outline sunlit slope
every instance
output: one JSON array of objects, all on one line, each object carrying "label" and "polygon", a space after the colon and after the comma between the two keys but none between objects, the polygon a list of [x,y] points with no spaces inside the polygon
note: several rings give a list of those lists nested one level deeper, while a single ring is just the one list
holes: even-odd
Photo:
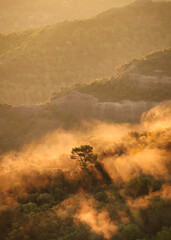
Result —
[{"label": "sunlit slope", "polygon": [[31,0],[27,1],[19,0],[1,0],[0,5],[0,32],[5,32],[19,30],[28,28],[37,27],[48,24],[56,23],[58,21],[78,19],[88,18],[113,7],[119,7],[129,3],[133,1],[133,0],[89,0],[66,0],[68,1],[60,0]]},{"label": "sunlit slope", "polygon": [[[55,131],[43,138],[26,145],[18,151],[14,147],[17,141],[22,143],[21,136],[26,142],[26,132],[21,130],[15,135],[9,135],[8,141],[0,141],[0,223],[0,232],[1,240],[50,240],[54,239],[69,240],[171,240],[171,185],[170,181],[171,167],[171,103],[168,102],[157,107],[145,114],[141,125],[137,126],[107,124],[101,123],[89,123],[85,127],[69,131],[60,129]],[[35,131],[33,122],[27,129],[27,137]],[[9,152],[2,152],[4,142],[9,145]]]},{"label": "sunlit slope", "polygon": [[112,74],[115,67],[138,56],[143,55],[155,50],[170,46],[171,44],[171,3],[156,3],[148,2],[143,4],[134,4],[118,9],[114,9],[101,14],[94,19],[83,21],[67,22],[39,29],[30,36],[24,42],[20,48],[0,58],[1,97],[1,101],[5,101],[8,103],[18,104],[23,103],[34,103],[47,100],[52,91],[62,86],[64,87],[75,83],[86,82],[104,76],[108,76]]},{"label": "sunlit slope", "polygon": [[139,58],[135,59],[129,63],[124,65],[117,70],[116,74],[115,74],[109,78],[102,78],[104,79],[94,81],[88,84],[78,84],[74,87],[66,88],[60,90],[53,95],[52,99],[56,99],[66,95],[73,91],[78,91],[78,92],[91,95],[97,98],[101,101],[117,101],[121,100],[142,101],[153,101],[158,102],[171,99],[171,49],[167,49],[162,51],[157,51],[150,54],[143,58]]}]

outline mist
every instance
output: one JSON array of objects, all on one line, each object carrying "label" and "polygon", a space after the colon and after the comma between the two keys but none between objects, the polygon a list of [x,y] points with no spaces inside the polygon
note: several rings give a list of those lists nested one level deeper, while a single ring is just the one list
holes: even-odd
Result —
[{"label": "mist", "polygon": [[[36,175],[52,174],[59,170],[66,172],[70,172],[77,175],[75,168],[80,172],[76,162],[70,158],[71,150],[76,146],[88,144],[93,146],[95,152],[98,156],[108,174],[109,174],[115,185],[119,185],[123,182],[128,182],[135,177],[142,174],[151,176],[157,179],[162,179],[168,181],[170,172],[168,166],[170,159],[170,153],[167,149],[171,133],[170,128],[170,110],[168,108],[170,101],[154,108],[142,116],[142,120],[141,124],[115,124],[103,123],[98,121],[90,123],[85,122],[80,129],[74,129],[68,130],[60,129],[48,134],[37,142],[33,142],[25,146],[19,151],[12,151],[1,156],[1,171],[0,175],[1,181],[1,191],[6,195],[14,186],[24,192],[27,184],[42,185],[42,181],[37,180]],[[27,180],[22,182],[25,175]]]},{"label": "mist", "polygon": [[83,1],[85,0],[77,1],[70,0],[68,1],[56,0],[58,1],[51,0],[49,1],[45,0],[27,1],[15,0],[14,2],[1,0],[1,5],[0,30],[2,32],[6,32],[26,29],[29,28],[39,27],[44,25],[48,25],[52,24],[66,20],[74,20],[85,19],[96,15],[101,12],[109,9],[113,7],[120,7],[128,4],[134,0],[123,0],[117,1],[119,0],[99,1]]},{"label": "mist", "polygon": [[133,0],[27,0],[0,0],[0,7],[0,240],[171,240],[171,69],[171,1]]}]

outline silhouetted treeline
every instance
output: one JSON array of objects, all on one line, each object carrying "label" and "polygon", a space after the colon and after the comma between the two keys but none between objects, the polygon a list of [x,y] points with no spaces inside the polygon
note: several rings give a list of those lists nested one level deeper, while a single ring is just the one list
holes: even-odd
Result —
[{"label": "silhouetted treeline", "polygon": [[108,78],[102,78],[104,79],[94,81],[88,84],[77,84],[74,86],[66,88],[63,88],[59,91],[53,94],[52,99],[55,99],[66,95],[73,91],[77,91],[81,93],[89,94],[95,97],[102,101],[110,102],[115,101],[126,100],[124,99],[135,101],[150,101],[159,102],[171,99],[171,70],[170,65],[171,53],[171,49],[166,49],[168,50],[158,51],[148,55],[143,58],[135,59],[127,64],[123,65],[117,69],[116,74]]}]

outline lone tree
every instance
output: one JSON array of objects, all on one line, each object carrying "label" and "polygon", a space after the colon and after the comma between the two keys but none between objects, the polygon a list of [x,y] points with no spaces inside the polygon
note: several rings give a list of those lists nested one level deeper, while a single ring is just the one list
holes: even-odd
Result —
[{"label": "lone tree", "polygon": [[84,146],[77,147],[72,149],[71,155],[71,159],[76,159],[78,162],[80,166],[83,170],[87,170],[90,166],[95,165],[96,165],[97,161],[97,155],[95,154],[93,154],[93,147],[92,147],[88,145],[84,145]]},{"label": "lone tree", "polygon": [[98,162],[98,157],[97,155],[93,153],[93,147],[92,147],[88,145],[82,145],[84,146],[77,147],[72,149],[71,155],[71,159],[76,159],[79,164],[81,168],[81,169],[85,170],[90,173],[90,167],[95,167],[97,171],[99,171],[101,174],[106,183],[111,183],[112,181],[110,177],[104,168],[102,163],[99,160]]}]

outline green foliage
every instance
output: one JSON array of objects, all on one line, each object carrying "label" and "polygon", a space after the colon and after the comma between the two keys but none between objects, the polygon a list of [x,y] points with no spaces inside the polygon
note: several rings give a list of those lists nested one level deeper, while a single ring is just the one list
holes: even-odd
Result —
[{"label": "green foliage", "polygon": [[52,196],[50,194],[46,193],[41,193],[43,194],[40,194],[37,200],[38,204],[41,205],[52,202],[54,200]]},{"label": "green foliage", "polygon": [[[71,161],[77,160],[80,169],[51,170],[47,169],[43,172],[39,171],[27,172],[21,174],[21,181],[19,185],[9,186],[8,191],[3,191],[3,181],[1,185],[0,202],[0,240],[54,240],[58,239],[65,240],[105,240],[105,237],[98,231],[95,233],[93,228],[84,222],[79,220],[79,216],[82,212],[82,206],[92,210],[92,212],[85,212],[85,216],[93,223],[101,228],[105,227],[110,228],[110,223],[118,227],[116,231],[111,235],[110,240],[170,240],[171,232],[171,200],[165,195],[163,190],[169,190],[170,179],[164,176],[157,179],[150,175],[145,175],[141,173],[126,183],[119,178],[114,183],[104,168],[103,163],[108,157],[112,161],[119,160],[123,157],[130,156],[130,152],[141,148],[155,149],[165,150],[165,156],[169,156],[170,152],[168,145],[170,139],[168,134],[168,130],[165,132],[131,132],[123,143],[111,144],[109,150],[103,152],[103,147],[98,156],[94,154],[92,145],[84,145],[72,149]],[[26,129],[16,114],[12,116],[13,108],[4,104],[0,106],[0,113],[9,124],[13,127],[18,128],[14,125],[14,120],[21,123],[21,129]],[[145,201],[148,200],[146,207],[139,205],[139,200]],[[13,138],[17,140],[19,136],[8,129]],[[164,165],[169,173],[170,165]],[[13,146],[7,144],[8,152]],[[159,191],[155,193],[156,197],[152,198],[154,191]],[[104,215],[107,210],[109,216]],[[1,151],[3,146],[1,141]],[[3,164],[1,169],[3,172]],[[32,120],[34,119],[32,113]],[[46,114],[42,116],[45,118]]]},{"label": "green foliage", "polygon": [[140,196],[148,195],[149,193],[149,192],[151,185],[151,179],[147,177],[140,176],[140,177],[135,178],[129,182],[126,190],[127,195],[132,196],[130,197],[136,198]]},{"label": "green foliage", "polygon": [[170,226],[171,218],[171,201],[169,200],[164,200],[159,198],[161,197],[159,197],[152,199],[152,201],[151,206],[145,209],[141,209],[140,211],[144,226],[143,228],[144,232],[148,233],[149,234],[154,234],[162,229],[163,226],[169,227]]},{"label": "green foliage", "polygon": [[[89,173],[82,170],[81,174],[75,179],[68,180],[68,172],[59,171],[52,175],[50,173],[39,176],[43,181],[47,183],[44,187],[40,186],[40,187],[31,186],[28,181],[29,189],[25,195],[18,195],[18,192],[14,192],[10,190],[18,203],[13,206],[4,209],[0,209],[0,232],[1,240],[31,240],[50,240],[54,239],[69,240],[106,240],[102,235],[93,232],[84,222],[80,223],[75,221],[75,214],[78,214],[80,206],[75,200],[80,189],[81,188],[86,196],[89,195],[90,199],[94,198],[97,205],[93,207],[98,211],[99,215],[105,208],[109,211],[111,220],[117,223],[118,227],[117,232],[113,234],[110,239],[113,240],[170,240],[171,228],[170,230],[171,214],[171,201],[158,198],[151,199],[151,204],[145,209],[138,209],[140,221],[135,218],[135,212],[129,209],[125,200],[120,194],[126,186],[124,184],[121,188],[117,188],[112,184],[106,186],[105,181],[101,181],[90,187],[92,179],[88,178],[86,184],[82,184],[85,182],[85,174],[89,177]],[[58,215],[63,209],[68,214],[62,219]],[[123,216],[127,216],[129,222],[123,224]],[[139,191],[139,186],[136,181],[134,183],[138,193]],[[142,176],[140,180],[144,182],[144,176]],[[87,147],[85,148],[91,151],[91,148]],[[73,199],[75,204],[71,204]],[[82,203],[82,197],[79,202]]]},{"label": "green foliage", "polygon": [[127,240],[134,240],[142,238],[143,235],[142,232],[138,226],[134,224],[128,224],[126,225],[121,225],[119,231],[123,237],[122,238],[122,239]]},{"label": "green foliage", "polygon": [[97,192],[95,196],[95,199],[100,202],[106,203],[108,200],[108,198],[105,192]]},{"label": "green foliage", "polygon": [[153,239],[160,240],[170,240],[171,238],[171,226],[170,228],[164,227],[161,231],[157,233],[157,236]]}]

